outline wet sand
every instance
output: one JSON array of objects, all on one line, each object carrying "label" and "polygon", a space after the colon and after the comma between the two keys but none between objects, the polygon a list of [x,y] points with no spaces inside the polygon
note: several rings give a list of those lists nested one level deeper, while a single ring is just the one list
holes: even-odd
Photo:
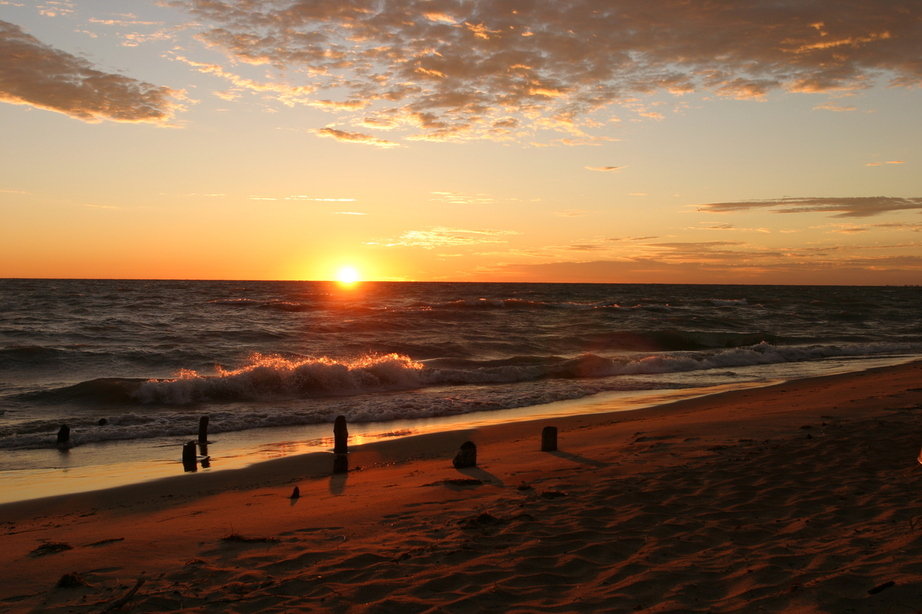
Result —
[{"label": "wet sand", "polygon": [[[11,611],[257,612],[601,612],[916,612],[922,599],[922,469],[917,460],[922,440],[922,362],[852,374],[816,378],[694,399],[633,412],[575,416],[419,436],[353,448],[349,473],[331,476],[332,454],[320,453],[285,458],[240,469],[0,506],[0,610]],[[478,467],[456,470],[450,460],[467,439],[478,445]],[[540,432],[549,423],[559,428],[559,451],[540,452]],[[301,498],[288,498],[296,485]]]}]

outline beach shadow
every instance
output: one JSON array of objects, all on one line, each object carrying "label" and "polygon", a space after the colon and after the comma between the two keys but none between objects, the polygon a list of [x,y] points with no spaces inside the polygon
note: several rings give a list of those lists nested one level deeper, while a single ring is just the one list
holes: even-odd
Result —
[{"label": "beach shadow", "polygon": [[557,450],[559,451],[548,451],[547,453],[566,460],[569,460],[575,463],[583,464],[599,468],[608,466],[611,464],[591,459],[578,455],[566,452],[564,452]]},{"label": "beach shadow", "polygon": [[504,483],[496,476],[478,467],[471,467],[467,468],[460,468],[455,470],[471,478],[480,480],[485,483],[491,483],[500,486],[504,486]]},{"label": "beach shadow", "polygon": [[331,476],[329,484],[329,491],[332,495],[337,496],[343,495],[345,490],[348,474],[346,473],[336,473]]}]

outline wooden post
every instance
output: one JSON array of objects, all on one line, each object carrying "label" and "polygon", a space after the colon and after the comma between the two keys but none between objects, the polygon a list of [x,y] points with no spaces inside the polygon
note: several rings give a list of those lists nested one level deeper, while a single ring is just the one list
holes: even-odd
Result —
[{"label": "wooden post", "polygon": [[197,471],[196,441],[191,441],[183,444],[182,459],[184,471],[189,472]]},{"label": "wooden post", "polygon": [[205,415],[205,416],[200,417],[198,431],[198,439],[199,443],[203,444],[207,444],[208,440],[208,432],[209,416]]},{"label": "wooden post", "polygon": [[476,445],[470,441],[466,441],[460,448],[453,460],[453,466],[458,469],[462,468],[473,467],[477,466],[476,453]]},{"label": "wooden post", "polygon": [[336,474],[348,473],[349,469],[349,460],[347,454],[335,454],[333,462],[333,473]]},{"label": "wooden post", "polygon": [[340,415],[335,419],[334,428],[334,453],[339,454],[344,454],[348,453],[348,430],[345,416]]},{"label": "wooden post", "polygon": [[65,424],[60,426],[60,428],[57,434],[57,442],[56,444],[58,447],[65,448],[70,446],[70,428]]},{"label": "wooden post", "polygon": [[552,426],[543,427],[542,433],[541,448],[542,451],[555,451],[558,449],[557,444],[557,428]]}]

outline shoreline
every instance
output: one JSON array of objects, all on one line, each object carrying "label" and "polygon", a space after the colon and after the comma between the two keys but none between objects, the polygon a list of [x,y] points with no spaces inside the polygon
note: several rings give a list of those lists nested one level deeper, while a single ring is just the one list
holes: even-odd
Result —
[{"label": "shoreline", "polygon": [[[209,439],[210,467],[191,475],[183,473],[180,460],[182,444],[196,437],[159,437],[148,440],[110,441],[84,444],[62,452],[50,446],[44,449],[9,450],[4,464],[17,467],[0,471],[0,504],[151,483],[161,479],[207,480],[206,475],[238,470],[283,457],[326,452],[332,449],[332,424],[308,424],[214,433]],[[537,405],[407,420],[350,423],[351,445],[410,437],[425,434],[469,429],[509,422],[519,423],[563,416],[640,410],[681,400],[767,386],[784,381],[795,381],[804,377],[789,378],[789,373],[779,372],[769,379],[687,388],[669,388],[604,392],[589,396]],[[889,357],[852,361],[834,360],[827,364],[821,362],[791,363],[782,366],[807,370],[807,377],[854,372],[858,364],[864,370],[878,366],[890,366],[911,361],[911,357]]]},{"label": "shoreline", "polygon": [[[508,611],[720,611],[886,612],[922,599],[922,516],[916,501],[922,482],[918,461],[922,415],[922,361],[852,373],[803,379],[624,412],[580,415],[438,433],[376,443],[352,449],[348,474],[330,475],[332,455],[324,453],[267,461],[245,469],[211,473],[190,492],[190,480],[176,479],[0,506],[0,523],[7,546],[0,555],[0,605],[11,611],[95,611],[125,596],[141,578],[144,584],[130,597],[134,611],[237,609],[249,612],[314,609],[336,612],[504,609]],[[478,467],[457,470],[450,459],[466,439],[478,445]],[[559,451],[540,452],[540,429],[549,423],[559,428]],[[300,487],[301,499],[288,499],[294,485]],[[55,587],[69,573],[73,587]]]}]

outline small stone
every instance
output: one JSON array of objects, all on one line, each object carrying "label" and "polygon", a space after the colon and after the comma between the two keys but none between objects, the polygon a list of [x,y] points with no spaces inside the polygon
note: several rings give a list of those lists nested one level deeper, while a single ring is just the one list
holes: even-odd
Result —
[{"label": "small stone", "polygon": [[87,585],[86,581],[80,575],[75,572],[71,572],[61,576],[56,585],[59,588],[75,588]]},{"label": "small stone", "polygon": [[458,469],[463,468],[474,467],[477,465],[476,454],[476,445],[470,441],[466,441],[460,448],[453,460],[453,466]]}]

